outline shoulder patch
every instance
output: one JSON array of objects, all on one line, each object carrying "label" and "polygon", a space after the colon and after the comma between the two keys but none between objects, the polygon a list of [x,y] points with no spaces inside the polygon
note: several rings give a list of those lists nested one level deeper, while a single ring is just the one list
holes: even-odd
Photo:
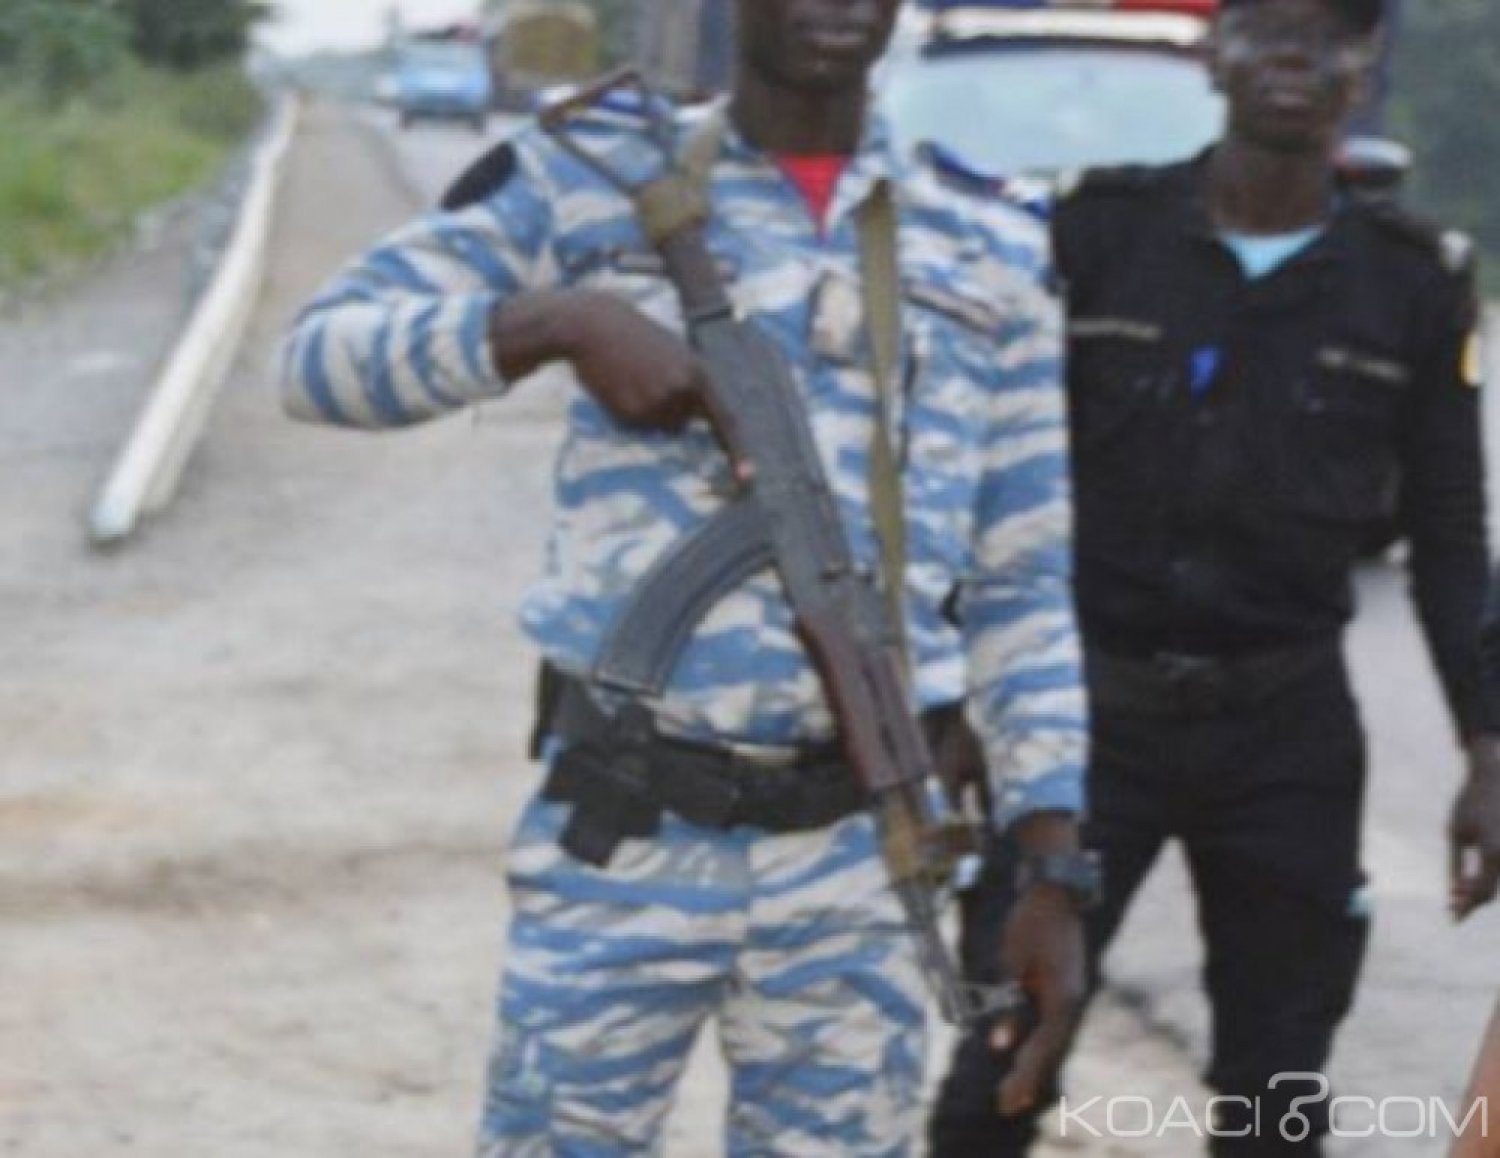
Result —
[{"label": "shoulder patch", "polygon": [[1457,275],[1467,273],[1474,267],[1475,245],[1470,236],[1458,230],[1444,230],[1421,217],[1395,200],[1386,198],[1355,202],[1370,221],[1385,235],[1418,249],[1438,262],[1447,273]]},{"label": "shoulder patch", "polygon": [[1002,177],[987,172],[972,164],[959,153],[935,142],[927,141],[917,147],[916,153],[918,160],[927,165],[944,185],[962,192],[982,197],[998,196],[1003,193],[1005,182]]},{"label": "shoulder patch", "polygon": [[481,203],[500,190],[513,178],[518,166],[515,146],[510,142],[504,142],[485,153],[460,175],[444,194],[439,205],[445,211],[458,211]]}]

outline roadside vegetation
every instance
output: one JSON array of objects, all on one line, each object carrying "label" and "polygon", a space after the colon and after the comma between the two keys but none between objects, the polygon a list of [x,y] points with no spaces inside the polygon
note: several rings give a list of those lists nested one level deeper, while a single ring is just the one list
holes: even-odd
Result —
[{"label": "roadside vegetation", "polygon": [[257,8],[236,0],[0,0],[0,217],[0,286],[12,285],[104,253],[127,235],[141,212],[209,181],[258,120],[262,102],[238,64]]},{"label": "roadside vegetation", "polygon": [[1418,206],[1442,223],[1472,232],[1483,252],[1487,287],[1492,294],[1500,294],[1500,120],[1493,111],[1500,106],[1500,16],[1491,0],[1403,0],[1396,74],[1396,133],[1416,150],[1417,164],[1411,195]]}]

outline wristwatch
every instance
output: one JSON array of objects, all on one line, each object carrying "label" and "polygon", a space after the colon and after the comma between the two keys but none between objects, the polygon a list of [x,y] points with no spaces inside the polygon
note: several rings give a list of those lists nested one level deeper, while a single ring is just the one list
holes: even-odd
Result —
[{"label": "wristwatch", "polygon": [[1098,905],[1102,899],[1102,864],[1098,853],[1091,851],[1039,854],[1023,854],[1018,863],[1015,875],[1016,891],[1020,893],[1037,884],[1050,884],[1061,888],[1067,892],[1079,911],[1086,911]]}]

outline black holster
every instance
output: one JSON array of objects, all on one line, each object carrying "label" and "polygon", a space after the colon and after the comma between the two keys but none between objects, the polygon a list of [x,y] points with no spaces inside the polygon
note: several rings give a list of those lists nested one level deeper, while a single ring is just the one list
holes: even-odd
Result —
[{"label": "black holster", "polygon": [[[781,834],[811,831],[829,826],[867,807],[867,795],[836,742],[774,752],[768,759],[746,754],[752,750],[662,735],[645,705],[628,700],[611,712],[602,707],[585,682],[545,665],[538,682],[538,717],[531,743],[532,758],[541,759],[550,740],[560,746],[542,788],[545,800],[571,805],[571,814],[560,840],[566,852],[599,868],[607,865],[624,840],[656,837],[667,812],[701,828],[720,831],[743,826]],[[967,733],[956,704],[927,712],[923,719],[935,751],[955,742],[964,753]]]},{"label": "black holster", "polygon": [[665,813],[671,813],[699,827],[722,831],[743,825],[777,833],[809,831],[828,826],[866,807],[865,793],[837,745],[828,744],[775,752],[770,759],[746,755],[752,750],[661,735],[648,708],[630,700],[610,711],[600,706],[585,682],[548,668],[541,677],[539,700],[541,713],[533,739],[533,753],[540,755],[550,739],[560,746],[542,789],[546,800],[571,805],[572,811],[560,842],[571,855],[602,868],[625,840],[651,838],[658,833]]}]

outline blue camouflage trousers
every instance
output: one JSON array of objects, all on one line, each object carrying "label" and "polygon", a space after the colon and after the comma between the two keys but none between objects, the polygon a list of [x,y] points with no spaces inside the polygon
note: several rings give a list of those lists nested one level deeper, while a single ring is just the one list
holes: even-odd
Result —
[{"label": "blue camouflage trousers", "polygon": [[897,903],[888,886],[870,819],[860,815],[815,833],[775,836],[754,830],[708,831],[667,816],[658,838],[625,842],[603,871],[574,859],[557,846],[568,807],[536,799],[523,815],[508,862],[512,915],[479,1153],[482,1158],[606,1158],[658,1152],[673,1095],[698,1032],[713,1019],[732,1075],[725,1149],[730,1158],[908,1156],[918,1131],[924,1048],[924,990]]}]

